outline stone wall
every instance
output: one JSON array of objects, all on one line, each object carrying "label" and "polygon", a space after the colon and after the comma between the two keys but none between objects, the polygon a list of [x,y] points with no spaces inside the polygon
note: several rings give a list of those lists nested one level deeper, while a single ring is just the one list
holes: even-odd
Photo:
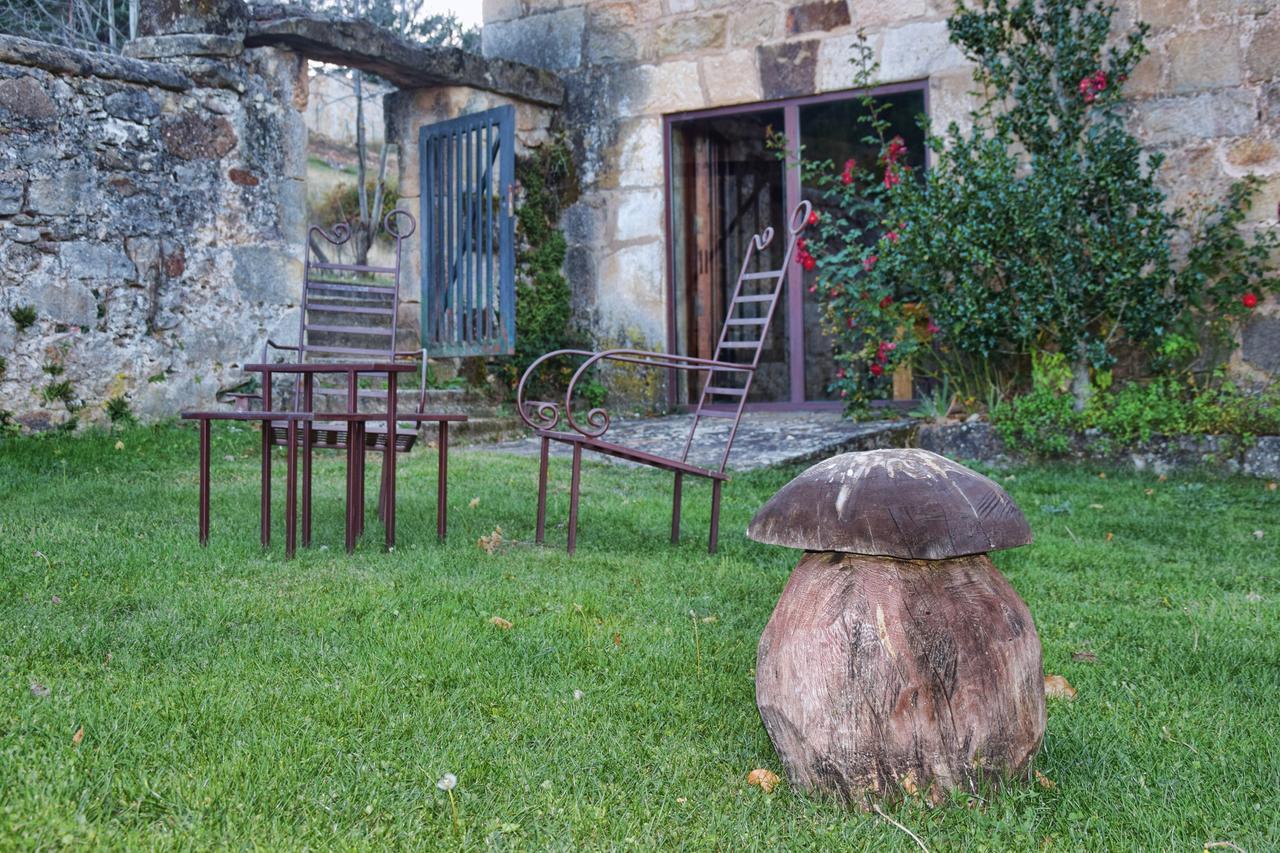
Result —
[{"label": "stone wall", "polygon": [[[142,416],[171,416],[184,406],[212,403],[216,391],[242,381],[239,364],[256,358],[266,337],[294,337],[305,227],[306,61],[288,51],[262,47],[242,53],[238,42],[206,43],[201,53],[155,62],[83,53],[0,35],[0,355],[5,361],[0,383],[0,406],[33,428],[104,419],[104,402],[121,396]],[[34,307],[35,322],[21,331],[10,313]],[[171,41],[155,52],[175,51]]]},{"label": "stone wall", "polygon": [[[878,83],[928,79],[929,110],[936,126],[965,121],[971,105],[971,67],[948,41],[945,19],[951,7],[947,0],[813,0],[621,0],[589,3],[582,0],[484,0],[483,52],[555,70],[567,84],[564,122],[579,158],[585,193],[564,219],[571,246],[568,269],[578,306],[604,342],[635,342],[662,348],[667,344],[662,119],[664,114],[846,89],[851,85],[851,46],[858,30],[864,30],[880,64]],[[1228,181],[1250,171],[1267,177],[1266,189],[1250,216],[1252,226],[1276,227],[1280,187],[1280,5],[1275,0],[1121,0],[1120,24],[1140,18],[1153,23],[1152,55],[1127,84],[1136,99],[1132,127],[1147,144],[1171,154],[1163,172],[1174,204],[1186,204],[1197,190],[1217,199]],[[1245,338],[1243,357],[1268,370],[1280,370],[1280,309],[1273,303],[1265,305]]]}]

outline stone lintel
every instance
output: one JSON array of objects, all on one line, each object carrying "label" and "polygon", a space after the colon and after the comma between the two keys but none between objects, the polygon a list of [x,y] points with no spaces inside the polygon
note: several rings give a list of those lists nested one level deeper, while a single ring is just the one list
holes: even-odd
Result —
[{"label": "stone lintel", "polygon": [[45,69],[51,72],[81,76],[93,76],[180,91],[191,89],[195,85],[191,79],[167,65],[103,53],[99,53],[64,47],[11,35],[0,34],[0,62]]},{"label": "stone lintel", "polygon": [[371,71],[401,87],[465,86],[516,98],[536,104],[557,107],[564,102],[564,85],[556,76],[544,70],[505,60],[489,59],[452,47],[430,48],[416,45],[366,21],[340,20],[315,16],[296,16],[251,21],[245,41],[247,47],[276,46],[291,48],[307,58]]}]

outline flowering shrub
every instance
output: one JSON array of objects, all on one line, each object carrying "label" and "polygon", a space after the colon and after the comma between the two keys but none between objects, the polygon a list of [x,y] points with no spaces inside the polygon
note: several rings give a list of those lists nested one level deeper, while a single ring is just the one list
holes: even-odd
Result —
[{"label": "flowering shrub", "polygon": [[[1082,411],[1095,386],[1090,377],[1111,367],[1120,351],[1142,352],[1157,370],[1186,366],[1209,345],[1229,343],[1234,324],[1275,287],[1268,255],[1280,242],[1264,230],[1248,241],[1239,230],[1259,182],[1249,177],[1233,186],[1224,201],[1194,217],[1170,209],[1155,179],[1163,157],[1143,151],[1124,125],[1122,83],[1145,53],[1146,26],[1141,24],[1117,42],[1109,40],[1115,6],[1102,0],[978,0],[960,3],[949,21],[950,37],[976,65],[974,75],[987,97],[964,132],[954,123],[941,135],[927,135],[932,165],[926,174],[909,167],[902,138],[885,138],[884,106],[864,99],[867,138],[880,152],[874,163],[802,163],[805,184],[817,193],[825,215],[797,261],[813,273],[810,291],[823,299],[824,326],[836,341],[837,376],[834,387],[853,409],[884,393],[894,367],[913,362],[949,376],[973,397],[982,391],[966,385],[976,364],[987,382],[996,373],[1024,377],[1034,352],[1061,353],[1070,366],[1076,411]],[[866,43],[855,47],[856,86],[868,86],[874,73]],[[1176,332],[1194,345],[1182,350],[1177,365],[1161,353],[1161,343]],[[1185,234],[1187,250],[1182,258],[1172,248]]]}]

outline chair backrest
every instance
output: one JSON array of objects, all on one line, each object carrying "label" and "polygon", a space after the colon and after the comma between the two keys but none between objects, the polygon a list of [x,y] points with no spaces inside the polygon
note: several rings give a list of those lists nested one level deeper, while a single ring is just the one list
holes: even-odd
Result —
[{"label": "chair backrest", "polygon": [[[390,362],[395,358],[403,250],[405,241],[416,231],[416,219],[406,211],[396,208],[385,215],[381,231],[393,240],[393,262],[389,265],[342,263],[331,259],[352,237],[352,230],[347,223],[336,224],[330,232],[313,225],[308,231],[297,355],[298,362]],[[318,381],[314,392],[320,397],[333,397],[346,394],[345,385],[324,384]],[[384,389],[366,388],[359,391],[362,397],[387,397]]]},{"label": "chair backrest", "polygon": [[[752,272],[756,255],[768,248],[774,236],[774,229],[770,227],[750,239],[712,360],[718,362],[734,362],[734,367],[713,367],[708,369],[681,458],[686,462],[699,425],[706,418],[731,418],[732,422],[720,461],[719,470],[724,471],[778,303],[783,292],[798,238],[809,222],[812,205],[802,200],[793,211],[788,224],[788,241],[780,268]],[[740,363],[734,359],[745,356]]]}]

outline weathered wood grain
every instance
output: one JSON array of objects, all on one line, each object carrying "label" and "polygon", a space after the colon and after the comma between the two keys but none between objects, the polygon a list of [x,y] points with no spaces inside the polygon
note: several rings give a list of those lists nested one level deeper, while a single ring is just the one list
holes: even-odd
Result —
[{"label": "weathered wood grain", "polygon": [[759,542],[815,551],[836,551],[914,559],[938,560],[1030,544],[1033,536],[1025,517],[1003,489],[993,481],[942,456],[920,449],[891,449],[841,454],[812,466],[777,492],[758,512],[748,528],[748,537]]},{"label": "weathered wood grain", "polygon": [[850,803],[871,795],[891,797],[917,789],[938,803],[953,789],[969,790],[1024,774],[1043,737],[1046,719],[1040,642],[1028,608],[987,557],[980,555],[930,562],[830,553],[809,553],[802,559],[789,580],[760,640],[755,691],[761,718],[794,788],[828,793]]}]

